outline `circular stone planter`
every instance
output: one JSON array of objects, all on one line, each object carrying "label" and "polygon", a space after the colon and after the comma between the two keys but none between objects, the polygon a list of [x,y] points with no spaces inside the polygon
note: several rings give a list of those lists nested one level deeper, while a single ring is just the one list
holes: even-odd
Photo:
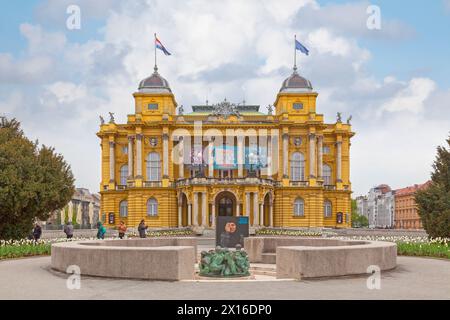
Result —
[{"label": "circular stone planter", "polygon": [[388,270],[396,267],[397,247],[395,243],[379,241],[341,240],[337,239],[317,238],[271,237],[249,237],[244,239],[244,247],[248,254],[251,263],[276,263],[276,270],[277,278],[289,278],[294,279],[341,276],[371,273],[375,270]]},{"label": "circular stone planter", "polygon": [[79,267],[81,275],[85,275],[105,277],[160,280],[185,280],[194,279],[194,265],[196,260],[197,242],[195,238],[182,237],[178,238],[157,238],[110,240],[99,240],[66,242],[53,244],[51,250],[51,268],[65,273],[70,265]]}]

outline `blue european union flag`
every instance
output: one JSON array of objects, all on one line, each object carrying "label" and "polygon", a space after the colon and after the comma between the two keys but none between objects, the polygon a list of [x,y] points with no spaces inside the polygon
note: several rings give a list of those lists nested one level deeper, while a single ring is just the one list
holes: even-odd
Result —
[{"label": "blue european union flag", "polygon": [[296,50],[298,50],[307,55],[309,55],[309,50],[304,46],[297,40],[295,40],[295,46]]}]

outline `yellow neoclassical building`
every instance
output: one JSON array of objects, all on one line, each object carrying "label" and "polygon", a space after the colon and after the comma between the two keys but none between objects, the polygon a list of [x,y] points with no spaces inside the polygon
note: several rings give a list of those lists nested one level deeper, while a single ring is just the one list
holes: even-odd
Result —
[{"label": "yellow neoclassical building", "polygon": [[155,67],[154,73],[140,82],[138,89],[133,95],[135,104],[133,113],[128,115],[126,124],[116,124],[112,113],[109,123],[102,122],[98,136],[101,140],[102,159],[101,204],[102,217],[108,226],[117,225],[121,219],[129,226],[137,226],[142,218],[151,227],[181,227],[190,226],[195,229],[214,228],[217,215],[249,216],[250,226],[299,227],[336,227],[345,228],[351,226],[350,139],[353,135],[349,121],[343,124],[339,113],[334,124],[325,124],[322,114],[316,112],[317,94],[308,80],[299,75],[295,67],[293,73],[283,82],[273,105],[269,106],[267,114],[260,112],[258,105],[234,104],[225,100],[216,104],[192,105],[192,112],[185,114],[182,106],[178,106],[171,88]]}]

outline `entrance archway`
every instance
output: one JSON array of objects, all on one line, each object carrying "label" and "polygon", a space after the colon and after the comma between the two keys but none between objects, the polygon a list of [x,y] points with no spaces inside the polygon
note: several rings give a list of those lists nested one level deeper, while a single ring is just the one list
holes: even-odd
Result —
[{"label": "entrance archway", "polygon": [[271,194],[268,192],[266,194],[264,198],[263,213],[263,221],[260,222],[262,226],[266,226],[266,227],[270,226],[270,208],[272,200],[271,198]]},{"label": "entrance archway", "polygon": [[235,216],[236,214],[236,199],[234,195],[230,192],[225,191],[217,195],[215,202],[216,212],[215,214],[218,216]]},{"label": "entrance archway", "polygon": [[190,223],[188,220],[188,202],[187,197],[183,191],[180,196],[181,200],[182,216],[182,226],[185,227],[190,225]]}]

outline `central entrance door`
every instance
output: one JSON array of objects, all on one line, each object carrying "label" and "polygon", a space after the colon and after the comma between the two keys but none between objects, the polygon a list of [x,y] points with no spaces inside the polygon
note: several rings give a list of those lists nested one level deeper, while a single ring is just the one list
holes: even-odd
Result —
[{"label": "central entrance door", "polygon": [[227,197],[223,197],[223,198],[219,200],[218,215],[221,216],[233,216],[233,200]]},{"label": "central entrance door", "polygon": [[217,195],[216,200],[216,212],[218,216],[233,216],[235,215],[236,205],[235,195],[228,191],[224,191]]}]

